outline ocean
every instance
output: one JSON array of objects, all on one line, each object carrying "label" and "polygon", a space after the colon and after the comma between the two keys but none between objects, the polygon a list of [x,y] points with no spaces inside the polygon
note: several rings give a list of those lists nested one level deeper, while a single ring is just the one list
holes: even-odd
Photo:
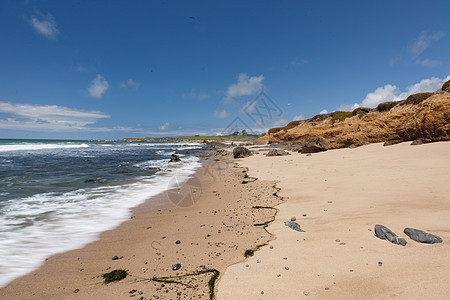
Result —
[{"label": "ocean", "polygon": [[[113,228],[130,218],[132,209],[151,197],[165,191],[190,177],[201,164],[200,159],[192,153],[203,146],[199,143],[159,143],[103,141],[39,140],[12,140],[0,139],[0,286],[4,286],[14,279],[39,267],[45,259],[53,254],[79,248],[97,239],[100,233]],[[169,163],[170,156],[180,150],[181,162]]]}]

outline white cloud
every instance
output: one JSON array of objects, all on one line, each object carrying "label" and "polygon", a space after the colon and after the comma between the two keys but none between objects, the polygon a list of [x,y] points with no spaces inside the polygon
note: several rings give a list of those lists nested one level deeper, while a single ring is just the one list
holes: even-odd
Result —
[{"label": "white cloud", "polygon": [[440,65],[441,63],[441,61],[436,60],[432,60],[428,58],[421,60],[416,60],[416,62],[415,63],[425,67],[436,67]]},{"label": "white cloud", "polygon": [[318,113],[320,114],[326,114],[329,112],[325,109],[323,109],[323,110]]},{"label": "white cloud", "polygon": [[392,101],[397,98],[400,93],[400,91],[395,85],[387,84],[385,86],[377,88],[374,92],[368,93],[365,98],[361,103],[361,106],[366,107],[375,107],[380,103],[388,101]]},{"label": "white cloud", "polygon": [[170,124],[167,122],[165,123],[158,128],[161,130],[167,130]]},{"label": "white cloud", "polygon": [[0,101],[0,113],[5,113],[9,115],[5,118],[0,118],[0,128],[5,129],[43,131],[75,131],[80,130],[95,131],[98,129],[88,126],[96,123],[99,119],[111,117],[107,114],[99,111],[85,111],[67,107],[52,105],[43,105],[23,104]]},{"label": "white cloud", "polygon": [[357,108],[361,106],[360,105],[356,103],[348,105],[347,104],[343,104],[339,106],[336,110],[337,111],[352,111]]},{"label": "white cloud", "polygon": [[140,87],[140,83],[137,82],[130,78],[128,80],[124,81],[121,82],[120,87],[123,88],[127,88],[132,90],[136,90]]},{"label": "white cloud", "polygon": [[109,87],[109,83],[106,80],[102,75],[98,74],[92,81],[89,86],[87,90],[88,90],[90,96],[94,98],[102,98],[104,93],[106,92]]},{"label": "white cloud", "polygon": [[304,120],[306,119],[304,115],[303,114],[299,114],[299,115],[294,116],[292,120],[295,121]]},{"label": "white cloud", "polygon": [[246,96],[253,95],[262,90],[263,86],[262,82],[264,79],[264,75],[250,77],[250,76],[244,73],[240,73],[238,76],[238,82],[229,86],[226,93],[227,99],[230,99],[242,96]]},{"label": "white cloud", "polygon": [[422,32],[414,44],[412,45],[410,50],[415,57],[419,56],[422,52],[426,50],[432,43],[438,41],[444,37],[446,33],[442,32],[437,32],[429,34],[425,33],[427,32]]},{"label": "white cloud", "polygon": [[36,32],[41,35],[49,39],[56,40],[59,34],[59,30],[53,16],[49,12],[45,15],[38,12],[38,16],[32,16],[30,20],[30,23]]},{"label": "white cloud", "polygon": [[209,96],[205,90],[198,90],[194,88],[192,88],[190,92],[183,95],[183,98],[188,98],[195,99],[199,101],[201,101],[205,100],[209,98]]},{"label": "white cloud", "polygon": [[214,113],[214,118],[223,119],[227,118],[229,115],[228,111],[224,109],[223,110],[217,109]]}]

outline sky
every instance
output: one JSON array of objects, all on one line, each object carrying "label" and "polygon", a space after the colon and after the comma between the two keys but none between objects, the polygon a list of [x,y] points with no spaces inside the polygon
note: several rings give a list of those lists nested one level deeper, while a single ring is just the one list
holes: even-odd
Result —
[{"label": "sky", "polygon": [[382,102],[403,99],[413,93],[437,90],[450,76],[450,1],[323,1],[317,0],[283,1],[66,1],[1,0],[0,8],[0,138],[111,139],[147,136],[216,135],[244,129],[252,133],[260,133],[272,127],[285,126],[289,121],[309,118],[317,114],[339,110],[351,110],[359,106],[375,107]]}]

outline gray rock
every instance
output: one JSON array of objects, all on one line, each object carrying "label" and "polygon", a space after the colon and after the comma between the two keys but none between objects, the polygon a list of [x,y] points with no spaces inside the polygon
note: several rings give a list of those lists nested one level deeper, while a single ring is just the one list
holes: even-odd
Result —
[{"label": "gray rock", "polygon": [[180,269],[181,268],[181,264],[177,263],[178,264],[174,264],[172,267],[172,271],[173,269],[175,271]]},{"label": "gray rock", "polygon": [[274,149],[270,150],[266,155],[267,156],[281,156],[290,155],[290,153],[286,151],[282,150]]},{"label": "gray rock", "polygon": [[422,243],[432,244],[437,243],[441,243],[443,240],[439,237],[435,235],[416,229],[410,228],[404,228],[404,233],[409,236],[412,240]]},{"label": "gray rock", "polygon": [[233,148],[233,157],[236,158],[244,158],[252,155],[251,151],[245,147],[241,146],[240,146]]},{"label": "gray rock", "polygon": [[399,238],[396,234],[386,227],[382,225],[375,225],[375,236],[381,239],[386,240],[386,239],[395,244],[405,246],[407,243],[405,239],[401,238]]},{"label": "gray rock", "polygon": [[301,232],[306,232],[302,230],[301,230],[300,226],[297,222],[293,221],[286,221],[288,222],[284,222],[284,224],[294,230]]}]

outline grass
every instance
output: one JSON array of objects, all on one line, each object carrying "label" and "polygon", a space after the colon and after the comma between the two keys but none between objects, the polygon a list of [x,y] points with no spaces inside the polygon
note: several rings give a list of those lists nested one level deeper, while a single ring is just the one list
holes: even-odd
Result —
[{"label": "grass", "polygon": [[128,274],[127,271],[118,269],[119,270],[114,270],[111,272],[103,274],[104,282],[107,284],[115,281],[119,281],[127,277]]},{"label": "grass", "polygon": [[335,111],[337,112],[334,112],[332,117],[331,120],[333,125],[336,121],[342,121],[349,117],[351,117],[353,116],[352,112],[339,111]]}]

